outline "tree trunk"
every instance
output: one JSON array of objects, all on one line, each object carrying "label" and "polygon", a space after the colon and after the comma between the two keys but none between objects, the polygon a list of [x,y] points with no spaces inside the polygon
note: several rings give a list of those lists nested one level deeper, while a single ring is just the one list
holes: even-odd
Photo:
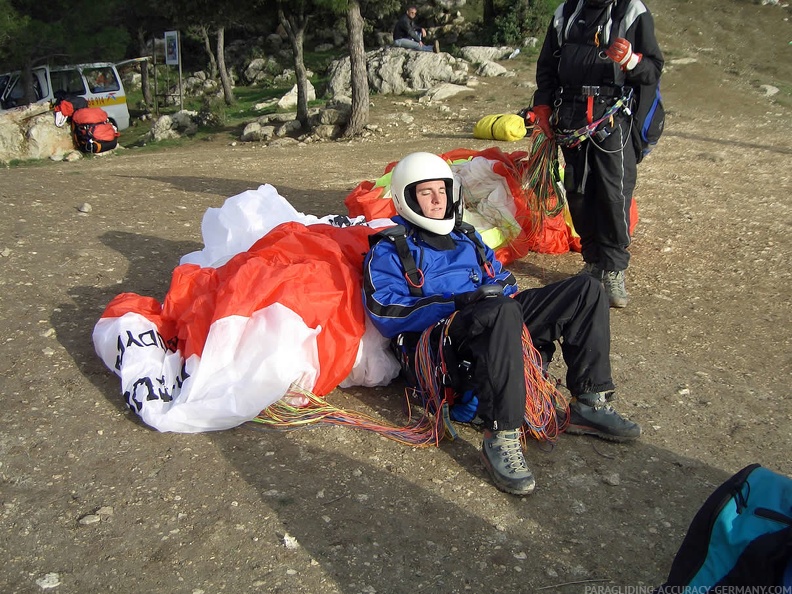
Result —
[{"label": "tree trunk", "polygon": [[217,30],[217,64],[222,86],[224,98],[226,105],[231,105],[235,103],[230,77],[229,77],[225,63],[224,50],[224,26],[219,26]]},{"label": "tree trunk", "polygon": [[214,52],[212,50],[208,28],[201,24],[198,28],[199,35],[203,41],[204,47],[209,59],[210,65],[210,76],[212,80],[217,81],[218,79],[218,67]]},{"label": "tree trunk", "polygon": [[358,0],[349,0],[347,13],[348,47],[350,55],[352,100],[352,108],[349,120],[343,136],[348,138],[360,134],[368,122],[369,112],[369,91],[363,35],[363,21]]},{"label": "tree trunk", "polygon": [[[153,103],[151,91],[149,84],[149,73],[148,71],[150,63],[149,61],[140,62],[141,86],[144,104],[145,102],[146,107],[151,107]],[[142,28],[138,28],[138,37],[139,51],[141,56],[145,56],[148,50],[147,46],[146,33]]]},{"label": "tree trunk", "polygon": [[494,2],[493,0],[484,0],[483,5],[483,22],[485,26],[489,25],[493,23],[495,17]]},{"label": "tree trunk", "polygon": [[297,14],[287,18],[281,8],[278,13],[281,24],[287,32],[292,47],[297,88],[297,111],[296,118],[300,123],[303,130],[307,131],[309,127],[308,108],[308,79],[304,61],[303,42],[305,29],[308,19],[303,13]]},{"label": "tree trunk", "polygon": [[20,105],[28,105],[33,103],[36,101],[36,97],[33,80],[34,76],[32,71],[33,67],[32,58],[26,57],[23,69],[21,70],[19,83],[23,91]]}]

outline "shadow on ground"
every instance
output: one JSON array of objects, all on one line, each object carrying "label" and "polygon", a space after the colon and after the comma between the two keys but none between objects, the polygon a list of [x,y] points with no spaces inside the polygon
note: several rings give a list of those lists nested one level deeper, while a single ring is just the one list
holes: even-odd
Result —
[{"label": "shadow on ground", "polygon": [[[253,431],[247,426],[212,437],[223,453],[258,493],[264,506],[275,511],[278,536],[295,538],[311,563],[317,563],[339,592],[537,592],[583,592],[586,584],[648,586],[661,584],[692,516],[711,491],[727,477],[725,473],[645,444],[623,446],[564,436],[552,452],[529,448],[528,459],[538,478],[537,492],[523,499],[500,493],[491,486],[478,461],[477,434],[466,436],[471,439],[441,444],[439,451],[415,450],[346,428],[329,428],[287,433]],[[623,465],[646,468],[637,476],[624,475]]]}]

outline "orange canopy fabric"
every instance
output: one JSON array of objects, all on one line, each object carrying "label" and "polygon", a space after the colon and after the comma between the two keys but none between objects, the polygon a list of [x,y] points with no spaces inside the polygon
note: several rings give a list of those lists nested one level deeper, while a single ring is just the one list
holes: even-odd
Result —
[{"label": "orange canopy fabric", "polygon": [[[479,157],[486,159],[490,162],[493,171],[504,178],[514,202],[512,215],[523,229],[518,235],[511,237],[505,245],[492,246],[498,259],[505,265],[525,256],[529,252],[556,254],[580,250],[580,239],[575,232],[567,211],[553,216],[542,216],[535,212],[523,186],[526,151],[505,153],[495,146],[479,151],[463,148],[456,149],[439,155],[453,165]],[[389,185],[382,179],[377,182],[363,181],[346,197],[345,204],[351,217],[363,216],[368,220],[393,217],[397,214],[389,193]],[[630,229],[631,234],[638,220],[637,202],[632,200]],[[389,173],[397,162],[391,162],[385,169],[385,174]]]}]

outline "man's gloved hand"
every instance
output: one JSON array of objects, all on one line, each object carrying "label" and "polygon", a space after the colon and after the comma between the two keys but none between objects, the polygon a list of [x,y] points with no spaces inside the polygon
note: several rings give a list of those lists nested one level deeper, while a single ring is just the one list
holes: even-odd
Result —
[{"label": "man's gloved hand", "polygon": [[554,132],[550,121],[552,116],[552,108],[548,105],[536,105],[532,108],[535,115],[536,124],[548,138],[554,138]]},{"label": "man's gloved hand", "polygon": [[536,121],[536,115],[531,108],[525,107],[516,114],[523,118],[525,123],[526,127],[530,127],[535,125]]},{"label": "man's gloved hand", "polygon": [[454,297],[455,308],[460,309],[470,304],[485,298],[495,296],[503,295],[503,285],[497,284],[486,284],[482,285],[473,291],[457,294]]},{"label": "man's gloved hand", "polygon": [[605,52],[609,58],[620,65],[623,70],[632,70],[639,63],[642,58],[641,53],[634,53],[630,42],[623,38],[616,38],[610,46]]},{"label": "man's gloved hand", "polygon": [[475,418],[478,406],[478,398],[474,395],[472,390],[468,390],[461,395],[457,396],[449,411],[451,419],[458,422],[469,423]]}]

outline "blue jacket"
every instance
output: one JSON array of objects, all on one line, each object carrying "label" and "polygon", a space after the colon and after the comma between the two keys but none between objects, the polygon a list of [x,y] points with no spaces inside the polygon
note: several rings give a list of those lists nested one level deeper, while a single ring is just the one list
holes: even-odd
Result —
[{"label": "blue jacket", "polygon": [[400,217],[394,217],[393,221],[406,228],[408,247],[423,277],[422,296],[411,295],[404,268],[393,243],[386,240],[379,241],[368,253],[364,262],[364,305],[371,320],[383,336],[392,338],[403,332],[421,332],[455,311],[454,295],[473,291],[483,284],[501,284],[504,288],[504,295],[511,295],[517,292],[516,278],[495,259],[493,251],[481,242],[494,276],[489,277],[479,264],[476,245],[462,232],[455,230],[451,233],[455,245],[454,249],[441,250],[431,246],[416,233],[416,228]]}]

